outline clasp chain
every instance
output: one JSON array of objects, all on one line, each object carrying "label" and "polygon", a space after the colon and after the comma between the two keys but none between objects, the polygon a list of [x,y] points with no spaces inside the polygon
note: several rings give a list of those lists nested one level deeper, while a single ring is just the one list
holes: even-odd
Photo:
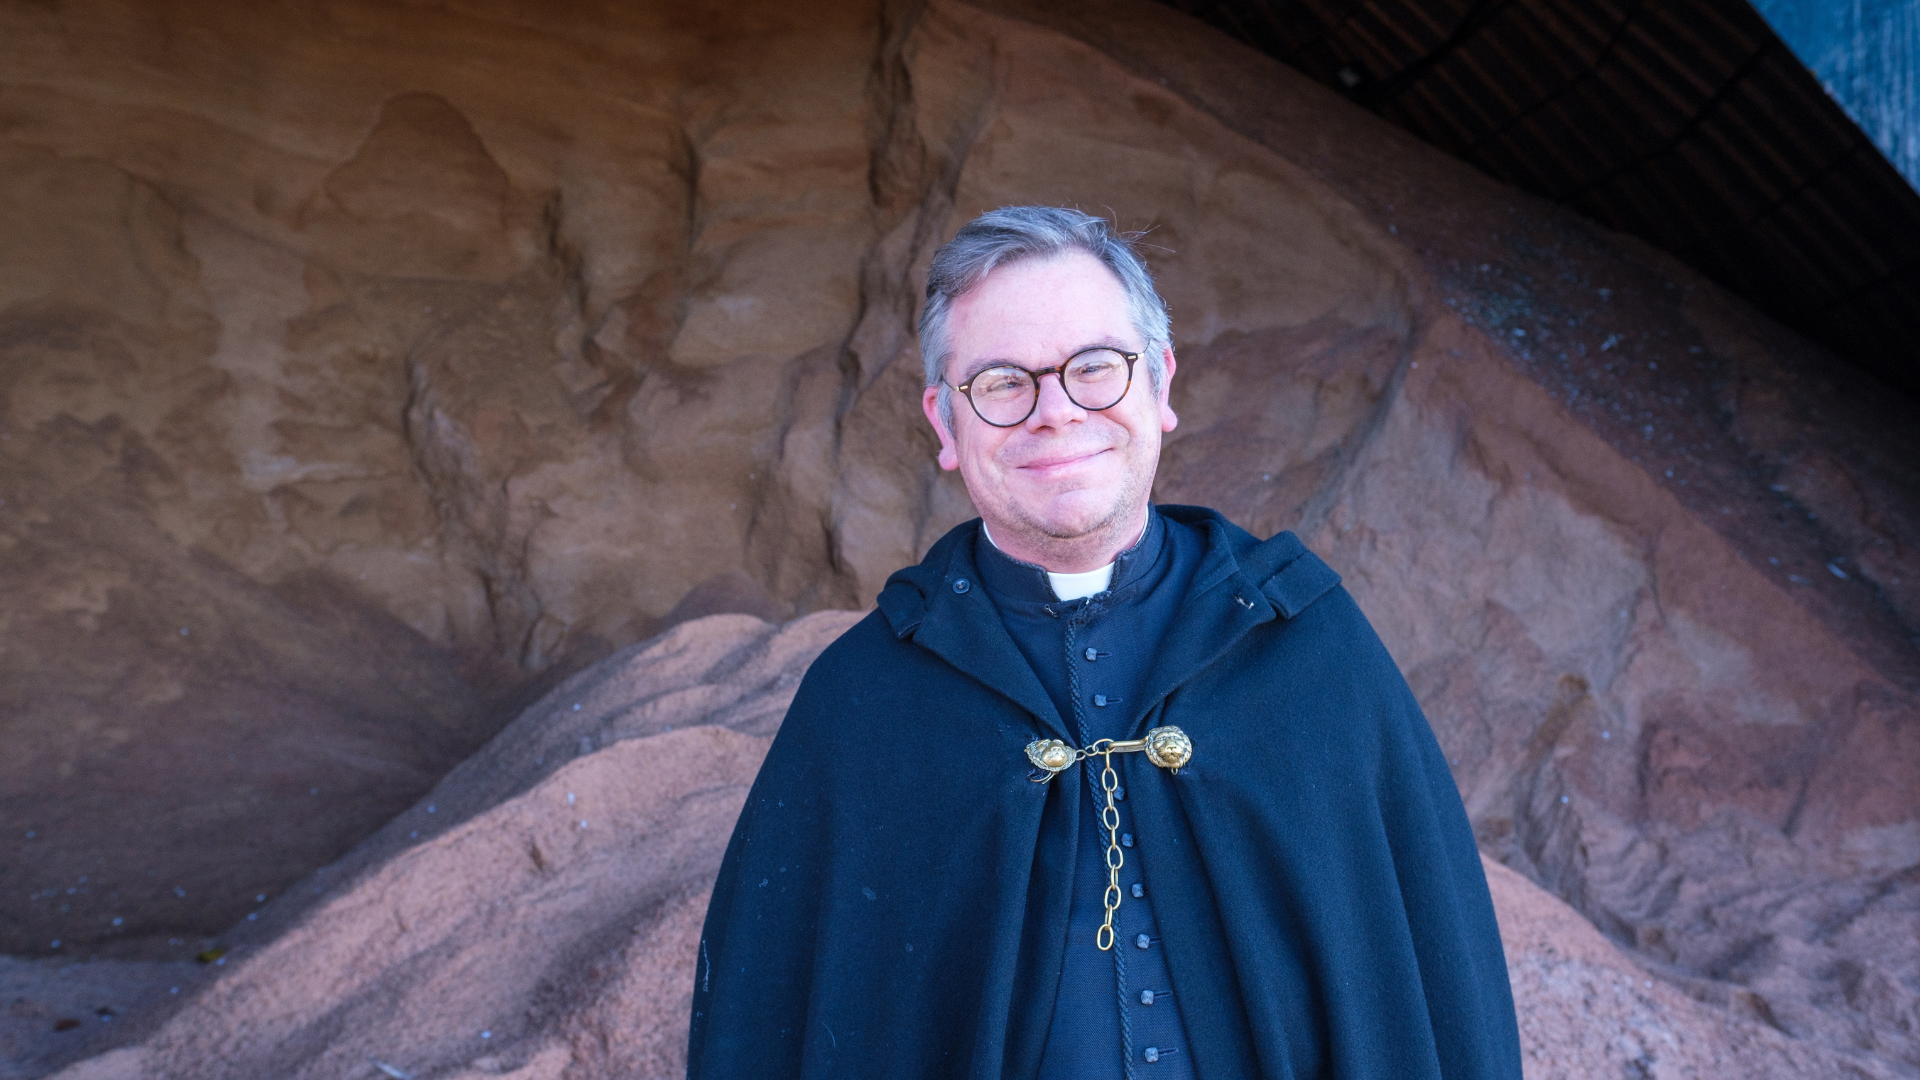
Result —
[{"label": "clasp chain", "polygon": [[1111,951],[1114,943],[1114,919],[1121,902],[1119,872],[1124,863],[1124,856],[1118,840],[1119,817],[1115,796],[1118,785],[1117,774],[1112,766],[1112,753],[1116,744],[1111,740],[1100,740],[1094,744],[1093,753],[1099,753],[1103,760],[1101,786],[1105,794],[1105,805],[1101,813],[1101,821],[1110,836],[1105,860],[1108,871],[1108,883],[1103,899],[1105,914],[1104,923],[1096,935],[1096,945],[1103,951]]},{"label": "clasp chain", "polygon": [[1114,921],[1122,899],[1118,873],[1125,863],[1119,839],[1120,818],[1116,802],[1119,778],[1112,764],[1113,753],[1143,751],[1152,763],[1175,774],[1192,759],[1192,742],[1180,728],[1171,725],[1150,729],[1142,739],[1119,741],[1101,738],[1085,749],[1073,749],[1058,739],[1036,740],[1026,746],[1026,755],[1035,767],[1033,781],[1046,784],[1058,773],[1092,756],[1102,757],[1101,787],[1106,797],[1101,813],[1101,823],[1109,835],[1105,861],[1108,872],[1108,884],[1103,897],[1105,920],[1095,939],[1100,950],[1111,951],[1114,943]]}]

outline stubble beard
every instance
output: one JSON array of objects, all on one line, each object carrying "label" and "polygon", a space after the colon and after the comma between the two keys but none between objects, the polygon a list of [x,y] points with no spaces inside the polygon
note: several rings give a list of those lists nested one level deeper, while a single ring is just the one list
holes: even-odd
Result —
[{"label": "stubble beard", "polygon": [[1111,504],[1089,525],[1077,527],[1046,521],[1025,512],[1017,503],[1009,502],[1012,529],[1023,544],[1050,555],[1068,557],[1078,554],[1088,546],[1117,545],[1116,551],[1135,538],[1112,535],[1134,525],[1132,519],[1144,510],[1157,462],[1150,462],[1144,472],[1130,469]]}]

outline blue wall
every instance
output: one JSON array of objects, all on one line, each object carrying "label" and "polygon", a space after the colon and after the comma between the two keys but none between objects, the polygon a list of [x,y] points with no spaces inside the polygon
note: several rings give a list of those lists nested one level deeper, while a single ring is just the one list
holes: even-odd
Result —
[{"label": "blue wall", "polygon": [[1754,5],[1836,100],[1916,189],[1920,187],[1920,0],[1753,0]]}]

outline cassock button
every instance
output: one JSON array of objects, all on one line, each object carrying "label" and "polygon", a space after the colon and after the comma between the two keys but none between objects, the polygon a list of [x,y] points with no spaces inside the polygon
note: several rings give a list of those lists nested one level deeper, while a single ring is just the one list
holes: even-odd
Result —
[{"label": "cassock button", "polygon": [[1136,946],[1140,949],[1145,950],[1150,948],[1151,939],[1148,934],[1142,933],[1137,936],[1136,941]]},{"label": "cassock button", "polygon": [[1114,794],[1116,801],[1124,801],[1126,797],[1126,790],[1122,787],[1117,787],[1114,792]]},{"label": "cassock button", "polygon": [[1086,649],[1084,654],[1086,661],[1093,662],[1097,660],[1098,654],[1096,649],[1090,647]]},{"label": "cassock button", "polygon": [[1105,695],[1097,694],[1093,698],[1094,704],[1098,707],[1104,707],[1107,703],[1107,699]]},{"label": "cassock button", "polygon": [[1150,1006],[1154,1004],[1155,998],[1155,992],[1151,990],[1143,990],[1140,995],[1141,1004],[1145,1006]]},{"label": "cassock button", "polygon": [[1140,883],[1134,883],[1131,887],[1131,893],[1134,898],[1138,899],[1144,897],[1144,886]]},{"label": "cassock button", "polygon": [[964,578],[954,580],[953,587],[953,591],[957,594],[966,594],[970,589],[970,582]]},{"label": "cassock button", "polygon": [[1128,833],[1123,833],[1121,839],[1121,843],[1123,847],[1132,848],[1134,845],[1134,840],[1132,834]]},{"label": "cassock button", "polygon": [[1144,1060],[1149,1063],[1156,1063],[1159,1059],[1160,1053],[1157,1047],[1146,1047],[1143,1053]]}]

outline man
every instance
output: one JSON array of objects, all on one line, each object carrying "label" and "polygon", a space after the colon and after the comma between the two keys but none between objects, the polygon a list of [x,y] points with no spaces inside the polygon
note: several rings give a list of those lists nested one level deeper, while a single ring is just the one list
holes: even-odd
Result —
[{"label": "man", "polygon": [[926,416],[940,438],[940,466],[960,471],[981,518],[954,529],[918,565],[893,575],[872,612],[813,664],[749,796],[716,883],[697,962],[688,1075],[696,1078],[867,1077],[1519,1078],[1517,1030],[1498,933],[1472,835],[1440,750],[1396,668],[1330,569],[1287,532],[1262,544],[1210,510],[1148,504],[1176,369],[1166,309],[1130,245],[1099,219],[1066,210],[1016,206],[976,218],[934,257],[921,324]]}]

